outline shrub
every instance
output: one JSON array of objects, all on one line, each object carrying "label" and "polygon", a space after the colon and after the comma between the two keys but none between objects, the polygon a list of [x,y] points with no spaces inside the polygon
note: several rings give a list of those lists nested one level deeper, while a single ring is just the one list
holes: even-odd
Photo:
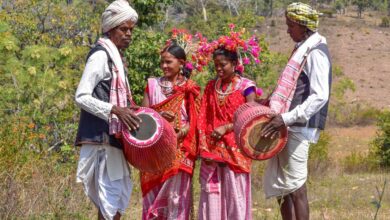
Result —
[{"label": "shrub", "polygon": [[335,9],[322,9],[321,12],[323,15],[324,16],[329,17],[327,18],[331,18],[335,17],[333,16],[336,12],[337,13]]},{"label": "shrub", "polygon": [[328,155],[328,152],[329,144],[331,140],[331,136],[326,132],[322,132],[318,141],[316,144],[312,144],[309,149],[309,158],[308,167],[309,171],[312,175],[321,174],[325,172],[330,165],[330,159]]},{"label": "shrub", "polygon": [[389,168],[390,166],[390,111],[384,111],[379,115],[377,123],[378,131],[377,135],[373,142],[372,149],[372,154],[375,155],[378,160],[380,165],[385,168]]},{"label": "shrub", "polygon": [[376,118],[380,111],[377,109],[365,103],[358,102],[356,103],[352,103],[348,102],[344,97],[347,91],[355,92],[355,84],[351,79],[344,75],[342,68],[340,66],[334,65],[332,70],[333,74],[333,80],[334,82],[331,89],[330,103],[329,107],[328,120],[331,124],[342,126],[366,125],[371,124],[375,122]]},{"label": "shrub", "polygon": [[381,22],[379,26],[382,27],[390,27],[390,17],[386,16],[387,17],[382,17]]},{"label": "shrub", "polygon": [[371,171],[372,171],[378,167],[377,165],[378,165],[376,158],[371,155],[372,154],[367,155],[357,152],[353,151],[351,154],[344,158],[342,162],[343,170],[348,173],[364,172]]}]

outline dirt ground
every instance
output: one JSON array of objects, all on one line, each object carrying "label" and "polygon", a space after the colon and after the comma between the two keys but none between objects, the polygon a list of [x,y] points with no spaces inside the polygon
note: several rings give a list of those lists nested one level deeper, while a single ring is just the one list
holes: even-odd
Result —
[{"label": "dirt ground", "polygon": [[[320,18],[319,33],[326,37],[334,65],[340,66],[343,70],[344,74],[353,80],[357,91],[348,93],[347,96],[351,102],[362,102],[380,109],[385,108],[390,109],[390,84],[390,45],[390,28],[383,28],[379,27],[381,15],[372,15],[373,12],[365,12],[363,19],[356,18],[356,12],[351,12],[344,15],[337,15],[333,18],[324,17]],[[270,50],[286,54],[290,53],[293,47],[294,43],[290,38],[286,31],[286,25],[283,17],[275,18],[275,27],[267,26],[262,28],[261,32],[265,32],[267,41],[270,45]],[[266,24],[271,25],[271,19]]]}]

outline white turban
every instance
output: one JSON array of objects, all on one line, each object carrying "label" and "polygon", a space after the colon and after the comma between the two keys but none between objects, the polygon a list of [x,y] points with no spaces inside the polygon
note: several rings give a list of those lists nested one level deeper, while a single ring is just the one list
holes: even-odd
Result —
[{"label": "white turban", "polygon": [[138,19],[138,15],[136,11],[130,6],[127,0],[116,0],[108,6],[105,10],[102,15],[102,32],[105,33],[116,27],[120,25],[124,22],[129,20],[135,23],[136,23]]}]

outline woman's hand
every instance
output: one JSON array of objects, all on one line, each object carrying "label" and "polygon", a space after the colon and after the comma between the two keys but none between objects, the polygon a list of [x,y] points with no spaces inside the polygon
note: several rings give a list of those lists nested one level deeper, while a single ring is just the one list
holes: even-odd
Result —
[{"label": "woman's hand", "polygon": [[260,104],[265,106],[269,106],[269,100],[268,99],[260,98],[258,99],[255,100],[255,101]]},{"label": "woman's hand", "polygon": [[135,115],[134,111],[138,110],[139,108],[138,106],[126,107],[119,107],[114,105],[111,110],[111,113],[116,115],[119,119],[122,122],[126,125],[129,130],[137,130],[135,129],[139,128],[139,123],[143,122],[142,121],[139,117]]},{"label": "woman's hand", "polygon": [[220,140],[224,134],[225,135],[228,131],[231,131],[233,127],[233,124],[227,124],[222,126],[221,126],[214,129],[215,130],[211,133],[211,137],[212,137],[216,140]]},{"label": "woman's hand", "polygon": [[175,118],[175,116],[173,112],[169,111],[164,111],[160,112],[160,115],[164,118],[169,122],[173,122]]},{"label": "woman's hand", "polygon": [[189,126],[188,124],[185,126],[177,132],[177,140],[179,141],[183,140],[186,136],[189,130]]}]

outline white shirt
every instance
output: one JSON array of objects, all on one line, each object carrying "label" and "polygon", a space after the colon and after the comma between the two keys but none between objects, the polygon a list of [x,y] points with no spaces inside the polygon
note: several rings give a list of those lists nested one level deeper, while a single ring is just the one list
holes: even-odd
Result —
[{"label": "white shirt", "polygon": [[88,59],[81,79],[75,95],[75,100],[78,106],[88,112],[104,120],[108,121],[111,110],[113,105],[107,102],[102,101],[96,98],[92,97],[92,94],[94,89],[101,80],[107,80],[111,78],[111,74],[109,70],[108,62],[108,58],[106,52],[102,51],[97,51],[91,55]]},{"label": "white shirt", "polygon": [[[323,107],[327,102],[329,98],[329,76],[330,62],[326,54],[322,51],[318,49],[315,49],[309,53],[306,64],[304,66],[303,70],[307,75],[310,82],[310,92],[308,98],[301,104],[297,106],[292,110],[281,115],[285,124],[288,126],[298,122],[308,123],[309,119]],[[300,127],[293,126],[288,128],[290,132],[295,132],[297,136],[304,140],[307,140],[312,143],[317,143],[319,136],[319,129],[316,128]],[[299,42],[297,46],[301,45]]]}]

